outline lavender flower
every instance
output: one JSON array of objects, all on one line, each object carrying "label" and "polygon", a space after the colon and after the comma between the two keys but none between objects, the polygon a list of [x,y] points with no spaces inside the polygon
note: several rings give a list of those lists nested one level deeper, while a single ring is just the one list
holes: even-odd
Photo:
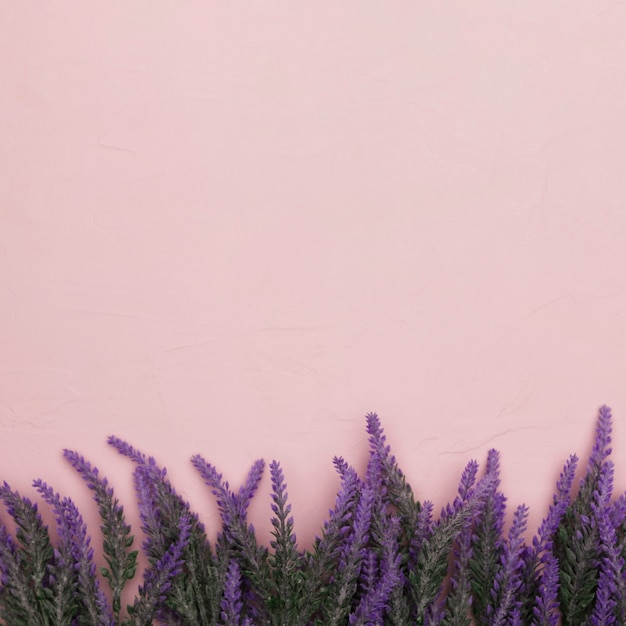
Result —
[{"label": "lavender flower", "polygon": [[[363,626],[382,624],[384,615],[387,609],[387,604],[394,590],[402,586],[403,582],[403,576],[401,570],[401,559],[398,549],[397,542],[400,532],[399,518],[393,516],[388,522],[383,540],[383,552],[379,568],[376,567],[377,561],[372,549],[367,550],[364,565],[367,570],[365,591],[356,610],[349,615],[349,624]],[[375,571],[380,570],[380,574],[377,578]]]},{"label": "lavender flower", "polygon": [[433,516],[433,503],[427,500],[423,502],[419,508],[415,527],[409,549],[409,567],[412,571],[417,568],[418,558],[423,545],[432,535],[433,523],[432,514]]},{"label": "lavender flower", "polygon": [[607,406],[602,406],[599,411],[595,440],[585,476],[582,480],[579,492],[563,517],[554,538],[554,553],[559,561],[560,575],[559,600],[561,605],[563,626],[576,626],[589,620],[594,607],[599,581],[599,567],[602,556],[597,516],[593,515],[593,505],[607,468],[607,458],[611,451],[611,413]]},{"label": "lavender flower", "polygon": [[304,572],[304,557],[299,553],[297,548],[296,537],[293,531],[294,521],[290,514],[291,506],[288,502],[288,495],[283,473],[278,461],[273,461],[270,466],[270,471],[272,487],[272,503],[271,508],[274,514],[271,521],[273,528],[272,534],[275,539],[269,543],[274,551],[270,559],[274,582],[271,594],[272,613],[277,624],[297,623],[302,620],[306,621],[301,613],[309,611],[302,599]]},{"label": "lavender flower", "polygon": [[81,609],[80,619],[96,626],[109,626],[116,623],[114,617],[96,576],[96,568],[93,557],[93,550],[90,545],[90,538],[87,534],[87,527],[74,503],[68,498],[63,498],[44,482],[40,480],[35,480],[33,485],[55,512],[59,537],[59,544],[58,553],[64,566],[70,565],[69,560],[76,573],[75,592],[78,598]]},{"label": "lavender flower", "polygon": [[[470,497],[476,481],[479,466],[475,460],[470,460],[462,474],[458,490],[459,498],[461,503],[466,502]],[[460,508],[460,505],[457,505],[456,509]]]},{"label": "lavender flower", "polygon": [[48,608],[48,595],[45,590],[49,585],[49,567],[54,555],[48,531],[41,518],[37,505],[13,491],[6,482],[0,488],[0,496],[17,526],[16,536],[19,543],[15,546],[11,541],[3,555],[4,559],[3,568],[8,574],[7,586],[16,594],[18,613],[45,612]]},{"label": "lavender flower", "polygon": [[329,596],[326,603],[327,607],[324,622],[330,626],[336,626],[343,623],[349,614],[353,597],[356,592],[368,540],[374,494],[370,486],[365,485],[358,501],[351,531],[346,538],[340,553],[336,572],[331,582]]},{"label": "lavender flower", "polygon": [[524,564],[522,554],[524,546],[523,535],[525,531],[528,514],[528,508],[521,504],[515,511],[512,525],[509,531],[508,540],[503,553],[501,567],[496,575],[492,592],[493,605],[489,606],[487,612],[491,615],[490,626],[502,626],[511,621],[513,616],[517,613],[518,617],[521,603],[518,598],[518,594],[521,583],[521,570]]},{"label": "lavender flower", "polygon": [[223,524],[223,531],[228,539],[235,539],[232,533],[239,533],[244,528],[248,528],[247,521],[247,509],[251,499],[258,487],[264,468],[264,461],[260,459],[253,464],[245,482],[236,494],[231,491],[228,482],[223,480],[222,474],[218,472],[214,466],[207,462],[199,455],[195,455],[192,459],[192,463],[216,497]]},{"label": "lavender flower", "polygon": [[308,605],[310,617],[316,615],[327,602],[329,586],[334,583],[338,562],[343,551],[345,543],[351,535],[354,514],[362,484],[355,470],[351,467],[347,467],[343,473],[340,488],[337,494],[334,508],[329,511],[329,517],[324,523],[321,537],[316,537],[313,548],[313,552],[307,557],[307,568],[305,573],[303,597]]},{"label": "lavender flower", "polygon": [[488,452],[485,477],[491,480],[485,499],[484,505],[476,517],[471,547],[472,554],[469,564],[471,575],[471,583],[473,596],[472,605],[473,614],[478,623],[487,623],[489,615],[493,610],[493,601],[491,593],[504,551],[502,532],[504,523],[506,497],[500,492],[496,490],[500,483],[499,470],[499,453],[493,449]]},{"label": "lavender flower", "polygon": [[411,542],[417,523],[417,518],[420,506],[415,501],[413,492],[404,475],[400,469],[395,458],[390,452],[390,447],[387,443],[379,418],[375,413],[369,413],[366,417],[370,446],[371,455],[376,455],[376,463],[380,463],[381,473],[381,478],[384,489],[385,498],[395,509],[400,519],[403,532],[403,541]]},{"label": "lavender flower", "polygon": [[611,453],[611,448],[612,416],[610,410],[607,406],[602,406],[599,411],[596,427],[596,434],[591,454],[588,463],[586,475],[581,481],[580,491],[578,497],[579,502],[585,506],[589,506],[593,498],[602,465]]},{"label": "lavender flower", "polygon": [[249,504],[257,489],[263,474],[265,463],[262,459],[258,459],[253,464],[244,483],[238,491],[236,499],[239,507],[244,511],[248,508]]},{"label": "lavender flower", "polygon": [[610,498],[612,491],[614,467],[612,461],[606,461],[601,469],[596,492],[591,506],[598,531],[601,549],[600,571],[595,605],[591,617],[592,626],[609,626],[615,623],[618,616],[620,624],[624,622],[624,598],[625,594],[624,569],[625,565],[621,547],[618,545],[616,532],[611,519]]},{"label": "lavender flower", "polygon": [[[414,618],[418,624],[436,625],[445,619],[442,594],[444,581],[448,568],[449,557],[458,538],[466,528],[472,518],[477,517],[485,505],[485,501],[494,490],[497,483],[497,477],[489,473],[466,493],[467,500],[455,510],[453,506],[443,510],[442,517],[433,525],[428,524],[426,532],[418,530],[417,535],[421,535],[420,544],[413,544],[410,549],[409,558],[409,592],[413,607]],[[417,559],[414,566],[411,552],[418,545]],[[470,468],[463,483],[467,485],[473,472]]]},{"label": "lavender flower", "polygon": [[[535,603],[544,596],[540,591],[543,574],[541,566],[547,559],[553,560],[552,548],[554,536],[566,512],[570,502],[570,496],[578,460],[577,456],[572,454],[566,463],[556,484],[556,490],[548,514],[541,524],[536,535],[532,540],[532,547],[528,553],[522,573],[522,583],[524,600],[521,612],[525,622],[530,622],[535,614]],[[542,611],[550,610],[554,612],[557,605],[550,605],[549,609],[545,605]],[[542,613],[542,619],[547,619],[547,614]]]},{"label": "lavender flower", "polygon": [[543,566],[540,574],[536,600],[533,609],[533,614],[531,626],[556,626],[558,619],[558,609],[559,567],[557,559],[549,551],[543,559]]},{"label": "lavender flower", "polygon": [[470,562],[472,554],[471,544],[472,540],[472,519],[467,519],[457,540],[457,544],[454,551],[454,566],[450,581],[450,590],[447,597],[442,624],[446,626],[469,626],[471,622],[470,611],[472,600],[470,570]]},{"label": "lavender flower", "polygon": [[107,441],[112,446],[121,454],[128,457],[136,463],[141,464],[146,464],[149,460],[155,463],[153,458],[148,459],[143,453],[136,449],[131,445],[117,437],[113,436],[110,436]]},{"label": "lavender flower", "polygon": [[458,515],[442,518],[434,525],[428,535],[421,543],[415,568],[409,570],[409,590],[413,616],[417,625],[432,623],[436,614],[437,621],[443,617],[436,601],[442,590],[442,586],[448,569],[448,559],[457,538],[462,531],[466,521],[472,510],[471,506],[466,506]]},{"label": "lavender flower", "polygon": [[341,479],[344,479],[346,475],[350,468],[349,464],[341,457],[335,456],[333,459],[333,464]]},{"label": "lavender flower", "polygon": [[100,476],[97,468],[92,466],[84,457],[77,453],[66,449],[63,455],[78,472],[94,494],[94,498],[97,504],[102,522],[101,528],[104,538],[103,549],[108,568],[101,568],[101,573],[108,581],[113,594],[112,607],[115,614],[118,617],[121,609],[121,594],[126,582],[134,577],[136,570],[136,562],[138,551],[129,551],[134,539],[131,534],[131,529],[125,520],[124,510],[115,496],[106,478]]},{"label": "lavender flower", "polygon": [[179,536],[169,547],[161,559],[144,573],[144,583],[139,589],[139,596],[129,609],[130,623],[134,626],[150,626],[157,615],[161,606],[166,600],[168,592],[172,585],[172,580],[180,573],[183,562],[183,552],[190,538],[192,520],[184,513],[180,519],[178,528]]},{"label": "lavender flower", "polygon": [[32,587],[29,569],[22,555],[22,551],[16,544],[13,538],[7,531],[5,525],[0,523],[0,569],[1,575],[0,598],[0,617],[8,623],[34,624],[38,622],[40,613],[39,609],[40,599]]},{"label": "lavender flower", "polygon": [[212,586],[218,584],[222,577],[218,567],[214,565],[212,552],[203,527],[196,514],[191,511],[189,506],[174,489],[166,476],[166,469],[159,467],[153,457],[148,457],[125,442],[115,437],[110,437],[108,442],[122,454],[134,461],[137,465],[134,475],[135,487],[138,497],[142,527],[146,535],[143,547],[152,565],[163,559],[165,552],[178,535],[177,529],[184,517],[191,521],[190,538],[184,548],[185,570],[172,581],[169,598],[176,611],[187,621],[191,623],[199,620],[205,623],[211,619],[211,615],[219,615],[219,594],[210,590]]},{"label": "lavender flower", "polygon": [[533,561],[539,561],[543,552],[551,549],[553,537],[558,528],[570,502],[570,496],[578,461],[577,455],[572,455],[566,463],[556,485],[556,491],[553,498],[553,503],[550,507],[547,517],[543,520],[538,530],[537,536],[533,538]]},{"label": "lavender flower", "polygon": [[221,605],[222,609],[221,617],[222,621],[222,626],[240,626],[242,617],[242,611],[243,605],[241,597],[241,579],[239,567],[236,560],[231,560],[228,568],[224,590],[224,598]]},{"label": "lavender flower", "polygon": [[268,571],[268,550],[258,545],[253,526],[247,522],[247,510],[251,498],[256,490],[264,468],[264,460],[257,460],[253,465],[244,484],[236,494],[231,490],[229,484],[216,469],[199,455],[194,455],[192,462],[216,497],[222,520],[222,532],[218,536],[217,555],[220,560],[224,559],[237,558],[244,581],[243,584],[248,594],[246,601],[250,608],[250,612],[259,622],[267,618],[267,606],[272,594],[271,576]]},{"label": "lavender flower", "polygon": [[144,540],[142,548],[150,564],[136,598],[121,617],[122,585],[134,575],[136,552],[129,552],[132,537],[122,509],[106,479],[79,454],[66,450],[64,454],[92,491],[101,516],[107,567],[100,570],[113,589],[113,611],[101,591],[87,529],[74,503],[39,480],[33,484],[55,515],[57,530],[53,543],[34,503],[3,484],[0,497],[15,524],[14,537],[0,521],[0,622],[12,625],[75,626],[82,623],[133,626],[161,622],[173,626],[209,624],[224,626],[310,626],[314,624],[361,625],[469,626],[471,619],[486,626],[556,626],[560,617],[562,626],[613,626],[626,621],[626,493],[612,501],[614,466],[609,459],[611,439],[611,412],[600,408],[593,449],[577,494],[570,496],[578,458],[570,456],[557,483],[553,504],[529,547],[523,541],[528,509],[517,507],[506,541],[503,536],[506,497],[499,490],[499,455],[494,449],[488,453],[485,475],[478,480],[478,463],[470,461],[462,474],[456,498],[434,519],[432,502],[417,503],[391,451],[377,415],[367,415],[370,455],[363,479],[341,456],[333,460],[341,481],[335,504],[311,552],[298,551],[285,479],[278,461],[270,464],[272,524],[271,552],[259,544],[246,515],[262,478],[263,460],[255,461],[243,485],[233,490],[214,467],[196,455],[192,461],[216,496],[223,524],[214,556],[198,517],[177,493],[155,460],[113,436],[109,443],[136,464],[133,474]]}]

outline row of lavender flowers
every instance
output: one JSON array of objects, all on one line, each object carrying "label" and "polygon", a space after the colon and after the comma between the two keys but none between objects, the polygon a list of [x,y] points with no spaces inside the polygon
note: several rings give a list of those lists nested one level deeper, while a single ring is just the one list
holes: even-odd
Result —
[{"label": "row of lavender flowers", "polygon": [[[626,624],[626,496],[612,499],[614,469],[610,455],[611,413],[607,406],[599,410],[595,442],[581,486],[572,493],[578,457],[569,458],[557,483],[553,503],[531,543],[524,542],[528,510],[523,504],[514,511],[509,531],[504,533],[505,497],[499,489],[499,453],[491,449],[481,477],[478,464],[470,460],[462,475],[457,497],[435,519],[431,502],[417,502],[390,450],[377,415],[367,415],[370,455],[364,478],[339,457],[333,461],[342,481],[336,503],[311,551],[298,550],[283,473],[277,461],[271,464],[273,538],[269,548],[259,545],[245,514],[263,473],[264,461],[255,461],[243,486],[234,492],[216,469],[198,455],[191,460],[217,499],[223,525],[215,545],[210,545],[198,516],[178,494],[155,461],[114,436],[108,442],[135,462],[134,478],[144,539],[143,547],[149,563],[133,603],[122,609],[122,589],[135,575],[138,552],[131,549],[133,540],[124,512],[107,480],[80,454],[67,450],[63,453],[92,491],[102,519],[103,550],[106,563],[98,577],[87,529],[74,503],[38,479],[33,485],[55,513],[58,538],[53,542],[35,504],[4,484],[0,496],[17,529],[14,536],[0,523],[0,616],[7,625],[149,625],[158,620],[168,625],[217,625],[221,626],[394,625],[505,625],[566,626]],[[101,586],[103,576],[112,591],[107,597]]]}]

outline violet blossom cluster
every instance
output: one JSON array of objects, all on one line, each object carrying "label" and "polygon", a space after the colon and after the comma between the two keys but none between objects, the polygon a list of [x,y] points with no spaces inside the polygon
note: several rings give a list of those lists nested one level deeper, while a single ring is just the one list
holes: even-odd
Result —
[{"label": "violet blossom cluster", "polygon": [[[341,456],[333,460],[339,482],[336,499],[318,536],[309,550],[299,548],[283,468],[276,460],[269,464],[272,539],[263,546],[248,518],[249,506],[263,479],[265,462],[255,460],[242,486],[233,489],[219,470],[198,454],[191,461],[217,502],[221,524],[215,543],[208,540],[203,523],[170,482],[164,467],[128,443],[112,436],[108,443],[133,464],[133,478],[140,520],[141,548],[148,564],[132,596],[138,555],[124,509],[106,478],[79,453],[65,449],[64,456],[85,482],[97,505],[100,518],[101,556],[95,556],[89,531],[75,503],[39,479],[33,483],[41,503],[25,498],[4,482],[0,494],[5,513],[0,514],[0,623],[10,625],[74,626],[81,623],[102,626],[147,626],[154,623],[175,626],[469,626],[473,623],[479,626],[612,626],[626,623],[626,494],[615,494],[615,469],[611,455],[612,415],[605,405],[599,411],[593,448],[580,483],[575,485],[578,457],[569,457],[556,483],[553,501],[534,536],[527,538],[528,508],[522,503],[507,513],[508,500],[500,488],[500,454],[490,449],[483,470],[471,459],[462,472],[456,496],[437,515],[431,501],[417,498],[392,452],[377,414],[365,416],[370,455],[363,475]],[[50,513],[56,529],[52,534],[43,518]]]}]

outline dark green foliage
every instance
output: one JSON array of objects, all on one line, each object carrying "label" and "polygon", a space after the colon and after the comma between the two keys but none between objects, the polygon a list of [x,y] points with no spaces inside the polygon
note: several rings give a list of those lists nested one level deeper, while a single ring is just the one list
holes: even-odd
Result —
[{"label": "dark green foliage", "polygon": [[[518,506],[508,534],[504,535],[506,498],[499,490],[499,454],[490,450],[482,478],[478,479],[478,463],[470,462],[463,473],[457,497],[435,517],[430,501],[418,502],[389,447],[376,414],[366,416],[371,455],[363,478],[340,457],[334,460],[341,481],[335,505],[310,551],[298,549],[285,480],[278,462],[270,464],[272,537],[269,548],[259,544],[246,512],[261,480],[265,464],[256,460],[243,486],[233,491],[216,469],[197,455],[192,461],[217,499],[223,525],[214,546],[209,544],[202,522],[176,491],[155,461],[119,439],[111,438],[109,443],[135,463],[134,476],[147,569],[130,606],[122,607],[122,592],[135,575],[138,555],[124,512],[107,481],[79,454],[66,451],[65,456],[85,480],[96,501],[101,519],[103,565],[97,574],[85,526],[74,504],[38,480],[34,485],[56,518],[57,531],[53,542],[35,504],[3,484],[0,496],[10,520],[7,526],[0,521],[0,620],[7,626],[145,626],[160,623],[170,626],[435,626],[502,626],[506,625],[555,626],[560,617],[563,626],[622,623],[626,610],[626,494],[612,502],[613,468],[609,456],[611,417],[605,406],[601,409],[593,452],[578,492],[571,494],[576,458],[572,456],[559,480],[553,505],[532,543],[524,543],[527,508]],[[102,580],[111,587],[110,603],[99,590]]]},{"label": "dark green foliage", "polygon": [[560,588],[559,599],[561,604],[562,620],[563,626],[574,626],[585,623],[593,608],[598,576],[599,555],[597,545],[598,538],[596,529],[588,522],[588,518],[577,508],[571,507],[566,513],[564,519],[559,528],[555,540],[555,552],[560,565]]},{"label": "dark green foliage", "polygon": [[566,510],[554,538],[554,552],[559,564],[559,576],[560,580],[559,595],[563,626],[577,626],[584,623],[589,619],[595,603],[601,555],[598,527],[592,514],[592,505],[594,494],[598,489],[603,466],[610,452],[611,432],[611,416],[607,407],[601,407],[596,430],[596,438],[585,476],[582,481],[579,491],[570,506]]},{"label": "dark green foliage", "polygon": [[33,624],[48,624],[55,613],[54,608],[55,601],[60,604],[59,615],[62,619],[72,614],[71,600],[68,596],[68,586],[62,580],[56,598],[49,584],[49,566],[53,564],[54,551],[50,541],[49,533],[38,512],[37,505],[10,489],[6,481],[0,489],[0,496],[17,526],[16,533],[17,543],[7,534],[6,529],[2,526],[2,553],[3,584],[0,597],[2,602],[0,615],[10,624],[29,626]]}]

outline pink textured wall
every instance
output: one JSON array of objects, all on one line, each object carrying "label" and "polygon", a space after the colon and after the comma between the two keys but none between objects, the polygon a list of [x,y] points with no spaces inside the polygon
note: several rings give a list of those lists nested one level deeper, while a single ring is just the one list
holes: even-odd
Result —
[{"label": "pink textured wall", "polygon": [[[62,447],[78,448],[110,477],[133,516],[131,465],[106,446],[112,432],[154,455],[168,467],[174,482],[215,532],[213,499],[187,461],[199,451],[237,485],[257,456],[283,461],[299,533],[305,546],[319,529],[338,485],[330,460],[338,453],[361,467],[367,450],[363,414],[378,410],[401,465],[419,496],[446,502],[465,463],[495,446],[503,452],[503,486],[512,504],[529,503],[533,529],[548,506],[553,483],[569,452],[588,453],[597,407],[606,402],[615,409],[617,484],[626,489],[626,175],[626,4],[615,2],[368,2],[174,3],[157,2],[1,3],[0,20],[0,476],[25,492],[36,475],[86,504],[89,494],[61,457]],[[251,511],[263,540],[268,539],[268,479]]]}]

